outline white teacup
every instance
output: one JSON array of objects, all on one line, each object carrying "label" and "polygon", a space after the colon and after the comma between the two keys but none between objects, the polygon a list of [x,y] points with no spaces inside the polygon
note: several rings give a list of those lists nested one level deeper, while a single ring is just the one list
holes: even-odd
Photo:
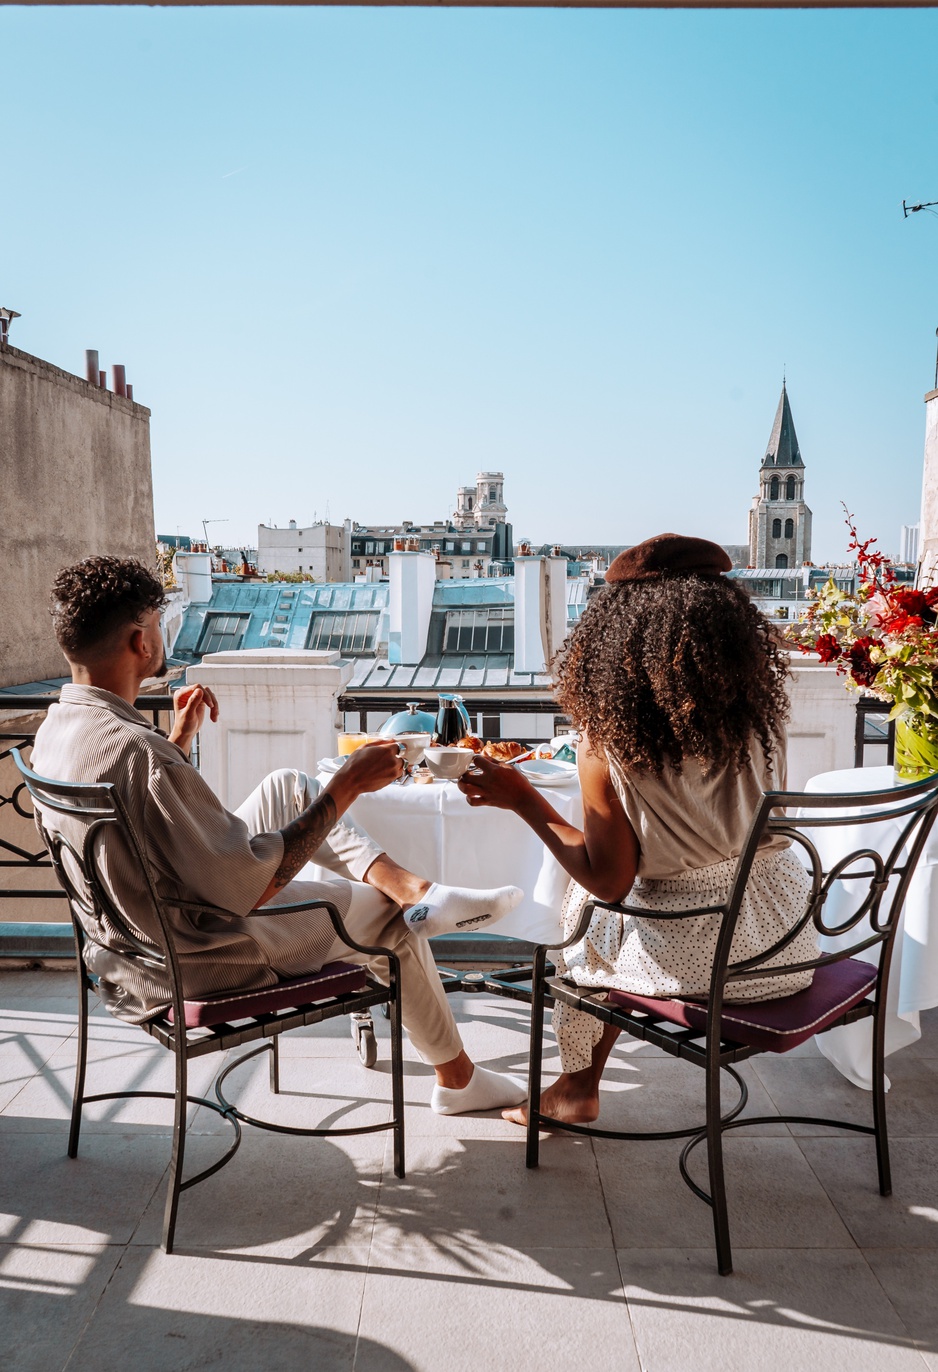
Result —
[{"label": "white teacup", "polygon": [[419,763],[424,756],[424,752],[431,739],[431,735],[427,732],[412,732],[394,735],[394,741],[402,747],[403,751],[402,755],[408,764],[415,765]]},{"label": "white teacup", "polygon": [[470,767],[475,759],[475,755],[471,749],[452,746],[433,746],[425,748],[424,757],[431,774],[439,779],[456,780]]}]

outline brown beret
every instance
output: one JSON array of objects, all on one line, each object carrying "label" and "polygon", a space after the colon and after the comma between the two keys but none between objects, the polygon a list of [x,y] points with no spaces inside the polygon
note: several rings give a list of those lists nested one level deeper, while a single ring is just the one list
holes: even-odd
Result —
[{"label": "brown beret", "polygon": [[665,575],[690,575],[718,576],[732,568],[732,560],[721,546],[707,540],[664,532],[618,554],[604,576],[607,583],[640,581],[660,578]]}]

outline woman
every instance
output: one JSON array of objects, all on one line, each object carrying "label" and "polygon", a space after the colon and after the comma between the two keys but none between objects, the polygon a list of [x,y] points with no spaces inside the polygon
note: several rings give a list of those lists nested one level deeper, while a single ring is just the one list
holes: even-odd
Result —
[{"label": "woman", "polygon": [[[566,823],[516,768],[479,759],[459,783],[471,804],[511,808],[533,828],[573,878],[563,909],[565,931],[571,932],[588,897],[670,911],[718,904],[726,895],[755,810],[765,790],[785,789],[786,666],[770,627],[743,590],[722,575],[732,564],[723,549],[708,541],[664,533],[618,555],[606,575],[607,586],[593,597],[557,660],[557,699],[581,733],[577,762],[584,809],[583,832]],[[649,996],[706,996],[721,917],[655,921],[596,910],[585,939],[558,957],[558,969],[581,985],[621,989]],[[754,862],[732,945],[732,961],[754,956],[772,946],[803,914],[809,887],[808,876],[783,836],[767,835]],[[599,1080],[618,1031],[570,1007],[556,1005],[553,1018],[563,1074],[542,1097],[542,1113],[572,1122],[589,1123],[599,1114]],[[792,994],[810,984],[811,971],[738,983],[726,999],[765,999]],[[801,961],[816,955],[815,929],[811,922],[767,967]],[[524,1109],[504,1113],[523,1124]]]}]

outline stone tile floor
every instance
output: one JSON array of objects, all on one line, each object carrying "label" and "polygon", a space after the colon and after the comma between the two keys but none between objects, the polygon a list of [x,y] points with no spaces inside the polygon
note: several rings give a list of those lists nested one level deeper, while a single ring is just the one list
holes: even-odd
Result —
[{"label": "stone tile floor", "polygon": [[[71,973],[0,971],[0,1364],[6,1372],[161,1372],[222,1366],[229,1372],[428,1372],[580,1365],[585,1357],[624,1372],[776,1369],[938,1370],[938,1010],[925,1015],[922,1042],[889,1060],[895,1196],[879,1198],[871,1141],[769,1124],[726,1141],[736,1270],[729,1279],[715,1274],[709,1212],[678,1180],[676,1143],[611,1143],[556,1135],[545,1139],[539,1171],[524,1170],[522,1133],[495,1116],[443,1119],[429,1112],[430,1074],[410,1053],[407,1078],[407,1178],[394,1179],[387,1135],[316,1141],[249,1131],[230,1166],[182,1197],[176,1255],[165,1257],[158,1242],[170,1142],[163,1103],[144,1101],[89,1106],[79,1159],[65,1158],[65,1130],[74,1056],[74,991]],[[343,1020],[283,1039],[284,1118],[353,1122],[386,1119],[389,1081],[382,1049],[374,1072],[361,1068]],[[618,1049],[608,1072],[603,1122],[612,1127],[669,1127],[700,1099],[699,1073],[633,1042]],[[747,1064],[754,1113],[773,1114],[807,1093],[855,1112],[868,1103],[807,1044],[797,1055]],[[95,1011],[88,1089],[170,1089],[169,1056],[142,1034]],[[506,1001],[469,996],[454,999],[471,1055],[495,1069],[525,1070],[526,1011]],[[193,1109],[188,1157],[193,1166],[217,1156],[224,1124],[204,1110]],[[266,1070],[259,1063],[243,1068],[242,1100],[266,1097]],[[197,1062],[192,1093],[206,1091],[221,1059]]]}]

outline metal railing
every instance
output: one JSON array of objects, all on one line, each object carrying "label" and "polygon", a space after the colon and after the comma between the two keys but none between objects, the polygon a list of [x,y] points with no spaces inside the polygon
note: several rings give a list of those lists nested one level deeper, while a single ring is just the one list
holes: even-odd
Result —
[{"label": "metal railing", "polygon": [[[0,869],[23,873],[52,872],[52,864],[36,830],[25,786],[12,770],[12,790],[0,781],[0,812],[13,814],[23,821],[17,842],[0,835]],[[0,919],[0,958],[74,957],[71,923],[32,923],[6,922]],[[35,729],[5,727],[0,723],[0,765],[9,760],[14,748],[18,748],[28,756],[35,738]],[[19,696],[0,699],[0,709],[28,716],[43,713],[59,699],[57,695]],[[64,893],[57,884],[47,887],[0,887],[0,902],[15,900],[65,900]],[[161,715],[173,713],[173,697],[168,694],[140,696],[135,703],[136,708],[159,724]]]}]

